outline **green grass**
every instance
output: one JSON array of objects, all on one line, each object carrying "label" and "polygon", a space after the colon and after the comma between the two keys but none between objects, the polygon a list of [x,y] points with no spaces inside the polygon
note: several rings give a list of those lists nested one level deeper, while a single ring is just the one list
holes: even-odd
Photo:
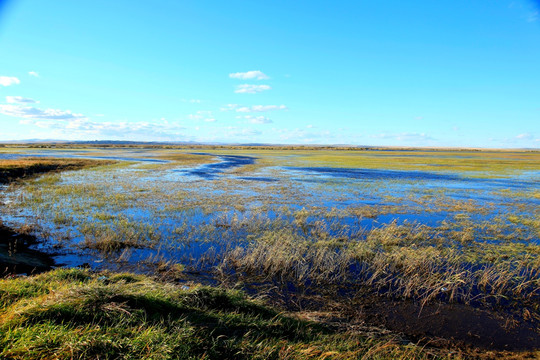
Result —
[{"label": "green grass", "polygon": [[[173,162],[159,165],[122,162],[64,174],[55,173],[15,184],[6,191],[4,213],[25,216],[25,223],[53,244],[71,251],[82,251],[118,264],[128,261],[132,251],[155,251],[141,262],[172,278],[182,278],[183,269],[199,271],[225,283],[268,284],[285,291],[289,285],[309,290],[334,301],[349,301],[336,298],[337,289],[368,289],[371,295],[424,304],[442,302],[498,311],[509,311],[524,321],[540,322],[540,263],[538,209],[529,199],[538,199],[538,191],[531,188],[495,191],[484,201],[485,189],[458,190],[390,179],[355,184],[346,179],[331,179],[322,184],[304,185],[278,166],[321,166],[434,171],[498,177],[538,168],[538,152],[437,152],[222,149],[204,152],[219,154],[243,154],[257,157],[256,164],[235,169],[210,180],[184,182],[168,170],[209,162],[215,158],[162,150],[148,152],[147,156],[167,158]],[[98,276],[81,270],[61,270],[34,279],[6,280],[2,300],[3,347],[11,349],[8,358],[23,358],[24,350],[36,358],[68,357],[97,358],[97,349],[111,358],[137,358],[184,357],[315,358],[402,358],[427,356],[416,347],[402,347],[387,339],[374,339],[363,334],[340,332],[276,315],[271,319],[220,310],[185,305],[186,296],[202,296],[197,291],[216,292],[251,302],[239,293],[206,288],[189,291],[134,275],[106,275],[106,281],[98,280]],[[173,252],[202,244],[218,245],[225,249],[218,253],[212,248],[193,261],[181,257],[161,258],[160,249]],[[391,216],[407,215],[446,216],[435,224],[393,222]],[[278,177],[275,183],[246,182],[234,176]],[[297,327],[296,334],[288,335],[281,319]],[[204,322],[185,312],[207,315]],[[80,274],[75,278],[57,278],[61,274]],[[262,330],[268,327],[278,330],[275,336]],[[360,224],[369,219],[373,225],[364,229]],[[164,310],[152,310],[155,302]]]},{"label": "green grass", "polygon": [[441,172],[454,173],[459,172],[478,177],[503,177],[525,171],[534,171],[540,169],[540,151],[512,151],[490,150],[475,151],[465,150],[447,150],[425,151],[425,149],[401,150],[379,149],[374,150],[302,149],[293,150],[282,148],[270,149],[230,149],[210,150],[204,151],[212,154],[249,155],[258,158],[257,165],[274,166],[291,166],[356,168]]},{"label": "green grass", "polygon": [[[519,208],[506,208],[504,217],[494,217],[495,205],[489,202],[453,198],[442,189],[418,189],[396,196],[386,189],[387,182],[377,184],[384,192],[383,204],[338,206],[330,208],[307,202],[301,188],[295,188],[284,175],[278,183],[256,188],[259,184],[249,184],[249,193],[243,193],[246,184],[227,178],[209,181],[186,183],[160,180],[159,175],[146,171],[127,171],[123,168],[97,169],[93,168],[66,176],[57,174],[47,175],[27,183],[21,188],[19,201],[13,201],[9,208],[32,209],[38,222],[52,221],[58,228],[57,238],[67,239],[59,245],[79,251],[90,251],[111,261],[129,261],[130,250],[146,249],[155,251],[145,260],[150,266],[154,255],[159,262],[171,260],[159,257],[159,249],[176,251],[207,242],[226,249],[217,254],[209,250],[193,262],[179,257],[177,261],[187,266],[199,266],[195,271],[235,272],[248,275],[256,281],[261,279],[302,284],[307,280],[319,288],[335,285],[369,286],[374,292],[420,301],[438,300],[490,306],[503,300],[514,305],[521,303],[540,319],[539,307],[529,304],[540,296],[539,256],[534,247],[524,245],[538,236],[537,210],[527,210],[524,216]],[[364,230],[358,223],[366,219],[378,220],[382,216],[405,214],[428,214],[440,212],[449,213],[439,225],[412,223],[398,225],[387,221]],[[342,183],[326,184],[315,192],[320,194],[314,202],[341,195]],[[374,188],[357,188],[359,196],[373,192]],[[65,234],[66,227],[70,229],[73,242]],[[334,154],[348,156],[347,150]],[[497,279],[497,287],[490,284],[492,279]],[[260,152],[266,156],[270,157],[273,152]],[[351,266],[362,271],[350,271]],[[440,288],[450,289],[441,294]]]},{"label": "green grass", "polygon": [[0,359],[251,359],[343,359],[358,358],[383,359],[434,358],[421,348],[413,345],[400,345],[395,337],[389,336],[370,337],[365,334],[332,330],[322,325],[283,315],[257,301],[250,300],[241,292],[192,285],[188,290],[177,285],[155,281],[145,276],[123,273],[94,273],[79,269],[59,269],[33,277],[0,280]]},{"label": "green grass", "polygon": [[540,166],[540,153],[536,152],[531,153],[517,152],[441,152],[401,151],[386,151],[368,152],[345,151],[341,152],[315,152],[302,154],[294,160],[307,166],[323,166],[353,168],[384,169],[397,170],[411,170],[435,172],[463,172],[472,175],[497,177],[528,170],[537,170]]}]

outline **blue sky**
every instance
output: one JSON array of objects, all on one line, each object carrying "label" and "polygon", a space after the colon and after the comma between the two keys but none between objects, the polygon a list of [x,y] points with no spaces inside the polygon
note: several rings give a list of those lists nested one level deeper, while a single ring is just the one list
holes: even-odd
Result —
[{"label": "blue sky", "polygon": [[176,1],[168,0],[144,1],[0,0],[0,141],[28,139],[183,141],[250,143],[341,144],[405,146],[540,147],[540,7],[538,2],[485,0],[419,1],[236,1]]}]

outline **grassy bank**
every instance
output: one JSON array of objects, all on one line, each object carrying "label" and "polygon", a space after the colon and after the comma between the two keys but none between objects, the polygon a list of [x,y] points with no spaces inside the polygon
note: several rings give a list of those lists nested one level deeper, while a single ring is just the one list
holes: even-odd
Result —
[{"label": "grassy bank", "polygon": [[0,184],[5,184],[21,178],[25,178],[39,174],[69,170],[76,170],[92,166],[103,165],[111,162],[105,161],[100,161],[84,159],[64,159],[42,158],[23,158],[19,159],[0,160]]},{"label": "grassy bank", "polygon": [[427,350],[412,344],[402,345],[397,337],[374,332],[361,334],[351,331],[339,331],[317,324],[282,315],[258,302],[249,299],[239,292],[192,285],[188,287],[159,282],[141,275],[106,273],[95,273],[79,269],[58,269],[38,276],[0,280],[0,358],[9,359],[223,359],[235,358],[274,359],[344,359],[357,358],[382,359],[439,358]]}]

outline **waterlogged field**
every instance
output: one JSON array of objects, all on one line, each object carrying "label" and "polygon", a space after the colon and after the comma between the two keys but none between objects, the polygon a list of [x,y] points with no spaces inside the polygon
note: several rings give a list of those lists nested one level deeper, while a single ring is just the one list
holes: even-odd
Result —
[{"label": "waterlogged field", "polygon": [[[494,329],[491,338],[474,339],[498,344],[504,348],[540,348],[538,325],[540,321],[540,152],[446,151],[231,149],[86,149],[82,150],[0,149],[0,159],[15,159],[28,156],[115,160],[95,167],[46,175],[3,188],[3,222],[15,228],[26,227],[41,239],[37,249],[49,253],[58,265],[151,273],[182,281],[193,280],[236,285],[256,293],[263,293],[286,308],[321,309],[358,309],[372,301],[364,316],[412,334],[426,324],[417,314],[423,311],[475,320],[480,326]],[[442,335],[467,342],[467,325],[457,322],[456,329],[435,323]],[[382,307],[388,311],[384,319],[377,319]],[[411,313],[411,319],[398,319],[402,312]],[[424,329],[418,336],[434,329]]]}]

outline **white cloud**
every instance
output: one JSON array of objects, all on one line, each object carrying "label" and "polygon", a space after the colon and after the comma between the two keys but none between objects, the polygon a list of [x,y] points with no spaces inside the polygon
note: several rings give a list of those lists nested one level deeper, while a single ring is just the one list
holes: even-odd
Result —
[{"label": "white cloud", "polygon": [[189,114],[188,117],[190,120],[202,120],[204,117],[202,115],[196,114]]},{"label": "white cloud", "polygon": [[4,86],[8,86],[16,84],[20,84],[20,80],[17,78],[16,77],[0,76],[0,85]]},{"label": "white cloud", "polygon": [[332,134],[328,131],[321,131],[315,132],[311,131],[307,131],[303,129],[296,128],[294,129],[273,129],[273,133],[274,132],[278,134],[281,141],[293,142],[304,143],[328,143],[333,138]]},{"label": "white cloud", "polygon": [[189,114],[188,117],[190,120],[202,120],[204,117],[202,115],[196,114]]},{"label": "white cloud", "polygon": [[254,112],[264,112],[278,110],[284,110],[288,108],[284,105],[254,105],[250,107],[241,107],[235,108],[236,113],[237,112],[247,113]]},{"label": "white cloud", "polygon": [[270,119],[264,116],[259,116],[245,115],[247,116],[243,116],[243,118],[247,119],[250,123],[255,124],[269,124],[274,122]]},{"label": "white cloud", "polygon": [[240,72],[228,74],[230,78],[241,79],[245,80],[250,79],[263,80],[270,79],[267,75],[262,72],[258,70],[253,71],[241,72]]},{"label": "white cloud", "polygon": [[[45,131],[39,134],[41,138],[84,139],[116,139],[154,141],[165,141],[192,140],[184,134],[185,128],[178,123],[168,121],[163,117],[160,121],[142,122],[125,121],[111,122],[92,121],[82,114],[73,112],[69,110],[47,109],[41,109],[29,106],[14,104],[0,104],[0,114],[20,118],[20,123]],[[18,97],[12,97],[8,100],[34,100]],[[211,114],[211,112],[200,111],[205,114]],[[32,128],[30,133],[36,133]]]},{"label": "white cloud", "polygon": [[262,134],[262,132],[258,130],[247,128],[228,127],[226,132],[225,133],[226,138],[239,137],[243,138],[256,136]]},{"label": "white cloud", "polygon": [[238,108],[239,105],[237,104],[229,104],[225,105],[226,106],[220,108],[221,111],[231,111],[237,108]]},{"label": "white cloud", "polygon": [[195,103],[200,103],[203,101],[199,99],[181,99],[182,102]]},{"label": "white cloud", "polygon": [[206,122],[213,122],[217,121],[213,116],[212,111],[203,110],[199,110],[201,111],[198,111],[194,114],[189,114],[188,117],[190,120],[194,120],[197,121],[202,120]]},{"label": "white cloud", "polygon": [[529,22],[535,22],[539,20],[539,12],[537,11],[533,11],[529,13],[528,14],[526,17],[526,21]]},{"label": "white cloud", "polygon": [[332,131],[328,130],[313,128],[309,129],[303,128],[295,128],[291,129],[285,128],[272,128],[272,133],[274,133],[278,136],[281,143],[318,144],[324,145],[322,144],[353,144],[359,142],[357,140],[364,136],[350,129],[344,131],[332,129]]},{"label": "white cloud", "polygon": [[370,136],[373,138],[382,139],[388,139],[400,141],[412,142],[430,140],[436,140],[428,135],[424,133],[415,133],[403,132],[401,133],[383,133]]},{"label": "white cloud", "polygon": [[46,109],[44,110],[38,108],[20,105],[4,105],[0,104],[0,113],[9,116],[17,117],[22,118],[37,119],[52,120],[69,120],[84,119],[86,118],[83,114],[73,113],[69,110]]},{"label": "white cloud", "polygon": [[9,103],[38,103],[38,101],[29,98],[25,98],[20,96],[6,96],[6,101]]},{"label": "white cloud", "polygon": [[532,134],[528,133],[523,133],[516,136],[515,135],[515,139],[524,140],[531,140],[535,137]]},{"label": "white cloud", "polygon": [[538,147],[538,143],[540,143],[540,137],[536,134],[528,132],[524,132],[512,137],[501,138],[489,139],[493,142],[499,143],[495,146],[500,146],[501,143],[508,145],[506,146],[515,147],[517,146],[522,147]]},{"label": "white cloud", "polygon": [[57,136],[63,138],[78,138],[83,139],[98,138],[105,139],[150,140],[165,141],[184,140],[185,136],[183,135],[184,127],[178,124],[172,124],[166,121],[160,123],[152,122],[130,122],[126,121],[114,122],[97,122],[86,119],[64,120],[46,120],[24,119],[21,123],[47,130],[47,136]]},{"label": "white cloud", "polygon": [[238,93],[247,93],[252,94],[259,93],[263,91],[269,90],[272,88],[268,85],[261,85],[245,84],[241,84],[243,85],[238,85],[235,91],[233,92]]},{"label": "white cloud", "polygon": [[38,73],[34,71],[30,71],[29,73],[28,71],[28,75],[36,77],[39,77],[39,74]]}]

